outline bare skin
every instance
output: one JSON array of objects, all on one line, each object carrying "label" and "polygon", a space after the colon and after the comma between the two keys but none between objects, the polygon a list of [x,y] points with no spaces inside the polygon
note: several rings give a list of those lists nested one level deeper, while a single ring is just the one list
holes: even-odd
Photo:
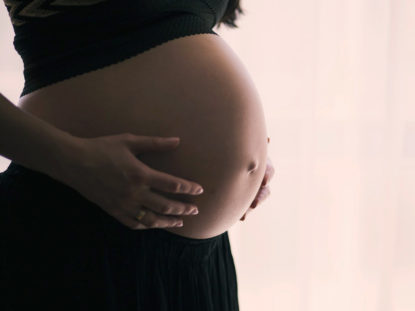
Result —
[{"label": "bare skin", "polygon": [[133,134],[155,136],[177,136],[181,138],[180,146],[170,152],[141,154],[138,158],[152,168],[199,183],[204,189],[204,194],[197,196],[163,193],[167,198],[195,203],[199,210],[199,215],[183,215],[184,227],[164,228],[164,230],[191,238],[199,239],[212,237],[222,233],[234,225],[249,208],[259,189],[265,173],[267,154],[267,135],[264,115],[258,94],[248,73],[236,55],[220,36],[209,34],[199,34],[170,41],[124,61],[53,84],[26,95],[20,99],[18,106],[25,111],[31,113],[61,129],[80,137],[94,137],[128,132]]}]

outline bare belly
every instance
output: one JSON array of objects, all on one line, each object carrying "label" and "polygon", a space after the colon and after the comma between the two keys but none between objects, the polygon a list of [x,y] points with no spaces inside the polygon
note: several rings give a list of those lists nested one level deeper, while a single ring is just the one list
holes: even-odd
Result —
[{"label": "bare belly", "polygon": [[267,135],[264,115],[258,94],[246,70],[236,55],[220,36],[209,34],[199,34],[172,40],[127,60],[44,87],[21,98],[18,104],[20,108],[76,136],[83,137],[94,137],[129,132],[137,135],[160,136],[179,136],[181,140],[179,147],[170,152],[146,153],[136,156],[145,164],[157,170],[200,183],[204,188],[204,194],[197,196],[174,194],[155,191],[173,199],[195,203],[200,210],[197,216],[183,216],[184,226],[180,228],[165,228],[165,230],[190,238],[200,239],[213,237],[224,232],[237,222],[251,204],[259,188],[266,168],[267,146]]}]

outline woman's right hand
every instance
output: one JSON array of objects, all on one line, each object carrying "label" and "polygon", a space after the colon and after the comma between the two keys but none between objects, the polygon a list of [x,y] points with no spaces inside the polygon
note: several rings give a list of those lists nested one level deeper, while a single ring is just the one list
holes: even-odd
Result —
[{"label": "woman's right hand", "polygon": [[[159,227],[173,227],[183,220],[178,215],[191,215],[191,211],[198,208],[192,204],[169,199],[152,191],[150,187],[161,191],[197,195],[197,190],[202,187],[196,182],[186,180],[151,168],[135,157],[136,154],[153,151],[168,151],[178,147],[179,139],[175,142],[163,137],[140,136],[128,133],[90,138],[77,138],[77,153],[70,157],[71,163],[64,168],[65,173],[61,176],[63,181],[89,200],[96,204],[106,212],[131,229],[145,229]],[[134,217],[143,209],[146,213],[140,221]]]}]

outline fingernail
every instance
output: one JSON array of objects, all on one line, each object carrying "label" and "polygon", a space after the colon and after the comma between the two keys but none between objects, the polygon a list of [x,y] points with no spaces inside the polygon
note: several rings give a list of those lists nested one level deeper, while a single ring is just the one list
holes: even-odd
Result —
[{"label": "fingernail", "polygon": [[176,144],[181,141],[179,140],[181,139],[173,137],[171,138],[167,138],[165,139],[165,143],[170,144]]},{"label": "fingernail", "polygon": [[198,194],[204,193],[202,192],[204,191],[203,188],[198,188],[195,193]]}]

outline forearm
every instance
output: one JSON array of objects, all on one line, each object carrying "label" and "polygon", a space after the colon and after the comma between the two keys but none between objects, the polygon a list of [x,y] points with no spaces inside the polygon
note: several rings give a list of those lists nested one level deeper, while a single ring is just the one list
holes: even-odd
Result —
[{"label": "forearm", "polygon": [[77,148],[77,138],[66,132],[59,129],[37,117],[26,112],[18,108],[3,95],[0,92],[0,155],[31,169],[44,173],[54,178],[58,177],[71,154]]}]

